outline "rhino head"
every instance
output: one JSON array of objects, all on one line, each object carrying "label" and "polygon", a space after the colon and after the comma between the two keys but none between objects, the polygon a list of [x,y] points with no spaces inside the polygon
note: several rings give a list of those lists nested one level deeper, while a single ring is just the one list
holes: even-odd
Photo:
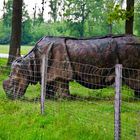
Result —
[{"label": "rhino head", "polygon": [[8,79],[3,81],[3,88],[6,93],[7,97],[11,99],[15,99],[19,98],[24,95],[28,86],[30,82],[30,73],[28,67],[28,65],[24,64],[22,60],[22,58],[19,58],[13,62],[11,67],[11,71]]}]

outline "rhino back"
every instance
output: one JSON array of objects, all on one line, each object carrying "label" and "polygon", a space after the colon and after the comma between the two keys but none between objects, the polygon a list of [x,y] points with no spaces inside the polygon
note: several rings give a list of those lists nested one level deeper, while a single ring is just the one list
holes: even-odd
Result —
[{"label": "rhino back", "polygon": [[84,64],[88,64],[93,65],[99,67],[113,67],[116,62],[116,57],[117,59],[116,52],[117,46],[116,42],[113,41],[112,38],[103,39],[99,39],[81,40],[67,40],[66,44],[68,49],[68,54],[69,52],[70,59],[72,62],[76,62]]},{"label": "rhino back", "polygon": [[115,39],[118,45],[117,45],[118,47],[118,51],[120,62],[123,66],[123,67],[134,68],[140,69],[140,39],[134,36],[131,36],[129,35],[124,37],[118,38]]}]

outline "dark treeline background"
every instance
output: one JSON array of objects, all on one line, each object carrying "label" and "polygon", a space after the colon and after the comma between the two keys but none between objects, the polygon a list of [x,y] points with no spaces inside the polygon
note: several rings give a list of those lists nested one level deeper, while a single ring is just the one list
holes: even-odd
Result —
[{"label": "dark treeline background", "polygon": [[[85,37],[109,34],[113,33],[114,34],[118,34],[125,33],[125,20],[131,16],[132,12],[126,13],[126,10],[123,9],[124,4],[124,0],[67,0],[42,0],[41,3],[42,6],[37,13],[38,6],[34,4],[33,14],[32,12],[33,17],[30,17],[27,8],[23,0],[22,13],[22,37],[21,44],[34,45],[36,41],[40,39],[44,35],[66,36],[81,37]],[[0,44],[8,44],[10,41],[11,31],[12,9],[12,4],[13,4],[12,0],[8,0],[8,2],[3,1],[3,15],[0,21]],[[133,11],[134,9],[134,34],[140,36],[140,2],[137,0],[135,0],[135,5]],[[49,13],[44,12],[45,4],[51,9]],[[49,14],[50,18],[46,21],[44,18],[44,14]]]}]

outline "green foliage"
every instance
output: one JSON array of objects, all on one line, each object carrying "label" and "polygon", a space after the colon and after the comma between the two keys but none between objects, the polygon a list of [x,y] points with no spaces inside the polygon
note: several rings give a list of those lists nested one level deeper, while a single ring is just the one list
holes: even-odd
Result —
[{"label": "green foliage", "polygon": [[34,28],[32,28],[32,32],[31,33],[33,37],[32,41],[34,41],[30,44],[33,44],[34,43],[42,37],[47,35],[50,36],[76,36],[74,37],[78,36],[76,32],[75,32],[71,29],[71,25],[68,23],[64,21],[65,22],[60,22],[58,21],[54,23],[43,23],[39,25],[41,26],[34,26]]},{"label": "green foliage", "polygon": [[11,33],[10,28],[4,26],[3,20],[0,20],[0,44],[5,44],[9,43],[10,37],[10,31]]},{"label": "green foliage", "polygon": [[49,0],[49,6],[51,10],[49,13],[51,16],[53,20],[53,22],[56,22],[57,21],[58,9],[59,4],[60,0]]},{"label": "green foliage", "polygon": [[140,19],[140,3],[138,2],[137,1],[135,10],[135,14],[134,18],[135,17],[134,24],[135,26],[134,25],[135,33],[136,35],[140,36],[140,21],[139,23]]},{"label": "green foliage", "polygon": [[[11,32],[11,28],[12,14],[12,6],[13,0],[9,0],[6,2],[5,11],[3,18],[0,22],[0,44],[5,44],[9,43],[10,39]],[[27,12],[25,3],[23,3],[22,12],[23,10],[22,15],[22,42],[20,43],[25,44],[29,44],[31,42],[32,38],[31,33],[32,25],[32,21],[29,16],[28,12]]]},{"label": "green foliage", "polygon": [[87,18],[88,20],[88,18],[90,11],[90,7],[89,7],[90,5],[88,1],[84,0],[81,1],[77,0],[66,0],[65,2],[66,10],[64,14],[64,16],[67,18],[67,22],[68,21],[72,28],[72,30],[76,30],[80,33],[79,34],[78,36],[83,37],[84,35],[84,25]]},{"label": "green foliage", "polygon": [[[116,5],[115,8],[112,7],[114,6],[110,6],[111,9],[113,9],[115,10],[111,10],[111,11],[108,16],[108,23],[111,24],[114,22],[112,21],[118,21],[116,22],[120,21],[121,18],[123,20],[127,18],[125,17],[129,18],[128,17],[127,15],[126,17],[126,11],[123,9],[121,9],[120,5]],[[129,13],[131,13],[130,11]]]},{"label": "green foliage", "polygon": [[12,15],[12,8],[13,0],[8,0],[5,5],[5,7],[4,12],[5,10],[3,17],[3,22],[5,27],[10,28],[11,27]]},{"label": "green foliage", "polygon": [[21,43],[24,44],[30,44],[30,41],[31,43],[33,39],[32,30],[32,20],[29,18],[26,19],[26,20],[22,22],[22,38]]},{"label": "green foliage", "polygon": [[45,35],[46,31],[46,27],[48,27],[43,23],[41,24],[39,25],[41,26],[36,26],[32,27],[31,33],[32,35],[32,40],[30,41],[33,41],[29,43],[33,44],[38,40]]},{"label": "green foliage", "polygon": [[[111,29],[111,33],[116,34],[120,34],[125,32],[124,29],[125,23],[124,25],[125,20],[129,18],[133,13],[133,9],[128,12],[127,12],[121,8],[122,0],[117,1],[107,0],[109,1],[101,0],[96,1],[84,0],[65,0],[64,2],[61,0],[50,0],[49,2],[49,6],[51,10],[49,13],[50,17],[50,20],[46,21],[45,22],[42,18],[42,12],[40,9],[39,15],[34,17],[36,19],[32,19],[29,15],[25,4],[23,4],[23,8],[22,31],[22,40],[21,44],[24,44],[33,45],[43,36],[49,35],[52,36],[62,36],[85,37],[101,35],[104,35],[110,33],[110,29]],[[10,38],[11,26],[12,3],[12,0],[10,0],[6,2],[5,13],[2,20],[0,20],[0,44],[5,44],[9,43]],[[135,8],[135,34],[140,35],[139,20],[140,15],[139,8],[140,3],[139,2],[135,2],[136,7]],[[42,7],[43,9],[43,4]]]}]

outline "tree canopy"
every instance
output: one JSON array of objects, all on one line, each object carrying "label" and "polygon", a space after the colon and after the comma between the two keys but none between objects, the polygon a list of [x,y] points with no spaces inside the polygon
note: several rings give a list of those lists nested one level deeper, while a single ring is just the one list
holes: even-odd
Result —
[{"label": "tree canopy", "polygon": [[[28,44],[32,45],[40,38],[45,35],[67,36],[80,37],[86,37],[98,35],[103,35],[111,33],[116,34],[125,33],[125,21],[134,14],[134,26],[133,31],[135,35],[140,35],[140,25],[139,21],[140,17],[140,2],[136,1],[135,0],[134,9],[130,7],[128,13],[124,7],[124,0],[100,0],[96,1],[90,0],[50,0],[48,1],[44,0],[40,0],[42,7],[38,8],[35,4],[32,15],[34,15],[32,18],[27,11],[27,7],[23,0],[22,13],[22,31],[21,44]],[[3,16],[0,22],[0,44],[5,44],[9,43],[11,34],[11,30],[12,8],[12,0],[8,0],[7,2],[4,1],[3,12]],[[45,6],[51,10],[46,14],[44,11]],[[48,20],[44,19],[44,15],[49,15]],[[37,14],[37,10],[39,11]]]}]

